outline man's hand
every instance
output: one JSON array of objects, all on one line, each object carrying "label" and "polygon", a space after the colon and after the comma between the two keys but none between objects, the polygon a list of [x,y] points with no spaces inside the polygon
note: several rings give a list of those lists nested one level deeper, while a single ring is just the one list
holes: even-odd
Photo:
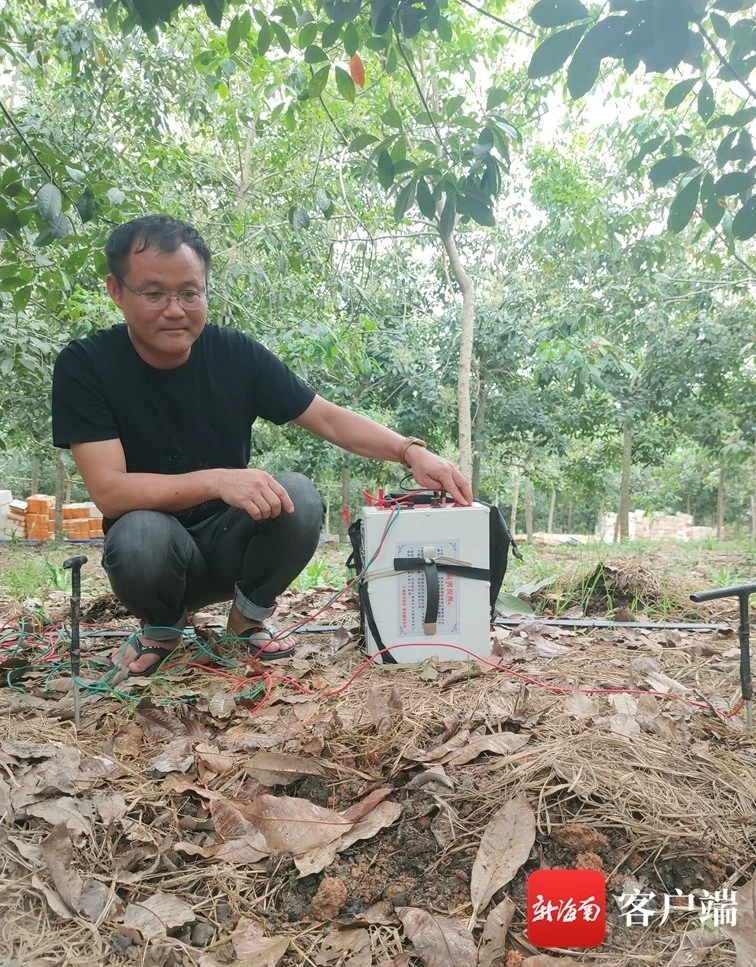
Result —
[{"label": "man's hand", "polygon": [[278,517],[283,512],[292,513],[294,509],[293,502],[284,487],[265,471],[252,469],[225,469],[219,471],[219,481],[218,496],[230,506],[245,510],[254,520],[260,520]]},{"label": "man's hand", "polygon": [[444,491],[450,494],[456,502],[466,506],[471,505],[473,498],[471,486],[463,474],[449,461],[437,455],[418,445],[412,445],[407,449],[405,458],[415,480],[422,488]]}]

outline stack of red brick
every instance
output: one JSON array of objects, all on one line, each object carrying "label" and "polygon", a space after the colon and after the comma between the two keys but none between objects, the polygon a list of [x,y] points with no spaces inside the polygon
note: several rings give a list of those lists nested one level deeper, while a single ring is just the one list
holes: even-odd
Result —
[{"label": "stack of red brick", "polygon": [[[63,530],[65,538],[71,540],[86,540],[103,537],[102,516],[92,502],[63,504]],[[55,497],[36,493],[27,499],[26,522],[27,538],[33,540],[47,540],[55,535]]]}]

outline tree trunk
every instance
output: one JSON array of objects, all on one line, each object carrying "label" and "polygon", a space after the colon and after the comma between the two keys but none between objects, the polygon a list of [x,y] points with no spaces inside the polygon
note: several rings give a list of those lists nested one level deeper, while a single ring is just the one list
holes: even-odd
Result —
[{"label": "tree trunk", "polygon": [[514,480],[512,500],[510,520],[510,531],[514,537],[516,534],[516,529],[518,506],[520,482],[520,474],[518,470],[515,474]]},{"label": "tree trunk", "polygon": [[31,494],[35,495],[39,493],[40,465],[40,458],[36,455],[32,457],[31,472]]},{"label": "tree trunk", "polygon": [[686,494],[686,512],[690,517],[692,514],[692,509],[691,511],[692,503],[692,498],[689,490]]},{"label": "tree trunk", "polygon": [[477,405],[473,430],[472,477],[472,488],[474,497],[479,498],[481,463],[481,453],[483,446],[486,403],[486,370],[484,364],[480,362],[478,384]]},{"label": "tree trunk", "polygon": [[632,461],[632,441],[633,431],[629,419],[625,419],[623,426],[623,451],[621,477],[619,509],[619,535],[621,540],[629,540],[629,524],[630,480]]},{"label": "tree trunk", "polygon": [[348,537],[348,529],[350,522],[351,514],[349,505],[350,501],[350,469],[348,465],[345,465],[342,470],[341,501],[339,536],[340,541],[345,542]]},{"label": "tree trunk", "polygon": [[446,238],[441,238],[453,273],[462,294],[462,317],[460,333],[460,354],[458,370],[458,413],[460,469],[469,480],[472,475],[472,445],[470,381],[473,347],[475,295],[473,285],[462,263],[452,233]]},{"label": "tree trunk", "polygon": [[532,481],[529,477],[525,477],[525,513],[526,539],[530,542],[533,538],[533,488]]},{"label": "tree trunk", "polygon": [[717,504],[717,539],[724,540],[725,511],[726,497],[724,458],[720,458]]},{"label": "tree trunk", "polygon": [[571,498],[568,503],[567,522],[567,533],[572,533],[574,502]]},{"label": "tree trunk", "polygon": [[756,435],[754,438],[754,462],[752,479],[753,481],[753,491],[751,495],[751,536],[756,539]]},{"label": "tree trunk", "polygon": [[66,479],[66,469],[63,461],[62,456],[58,455],[56,465],[55,511],[55,540],[62,543],[64,538],[63,527],[63,512],[64,494]]},{"label": "tree trunk", "polygon": [[557,496],[556,489],[552,486],[550,504],[547,525],[547,533],[551,534],[553,531],[553,521]]}]

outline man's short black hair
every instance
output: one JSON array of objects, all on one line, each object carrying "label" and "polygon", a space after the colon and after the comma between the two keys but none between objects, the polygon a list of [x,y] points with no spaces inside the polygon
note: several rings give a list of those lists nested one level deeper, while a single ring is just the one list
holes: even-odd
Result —
[{"label": "man's short black hair", "polygon": [[110,234],[105,246],[105,252],[111,274],[122,280],[128,269],[128,258],[131,253],[137,253],[150,249],[156,249],[165,253],[175,252],[183,243],[189,245],[203,260],[206,277],[209,273],[212,257],[209,249],[204,240],[194,227],[187,223],[167,215],[149,215],[134,219],[119,226]]}]

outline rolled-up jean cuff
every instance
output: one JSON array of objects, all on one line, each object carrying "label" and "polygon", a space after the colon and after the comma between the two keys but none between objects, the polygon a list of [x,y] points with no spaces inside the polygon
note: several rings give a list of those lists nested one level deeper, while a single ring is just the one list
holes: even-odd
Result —
[{"label": "rolled-up jean cuff", "polygon": [[142,634],[146,637],[152,640],[159,641],[171,640],[182,634],[186,626],[186,612],[181,619],[171,626],[154,625],[144,624],[142,627]]},{"label": "rolled-up jean cuff", "polygon": [[254,621],[263,621],[272,615],[275,610],[275,605],[269,607],[265,607],[254,604],[250,599],[245,596],[237,583],[235,590],[233,603],[241,615]]}]

